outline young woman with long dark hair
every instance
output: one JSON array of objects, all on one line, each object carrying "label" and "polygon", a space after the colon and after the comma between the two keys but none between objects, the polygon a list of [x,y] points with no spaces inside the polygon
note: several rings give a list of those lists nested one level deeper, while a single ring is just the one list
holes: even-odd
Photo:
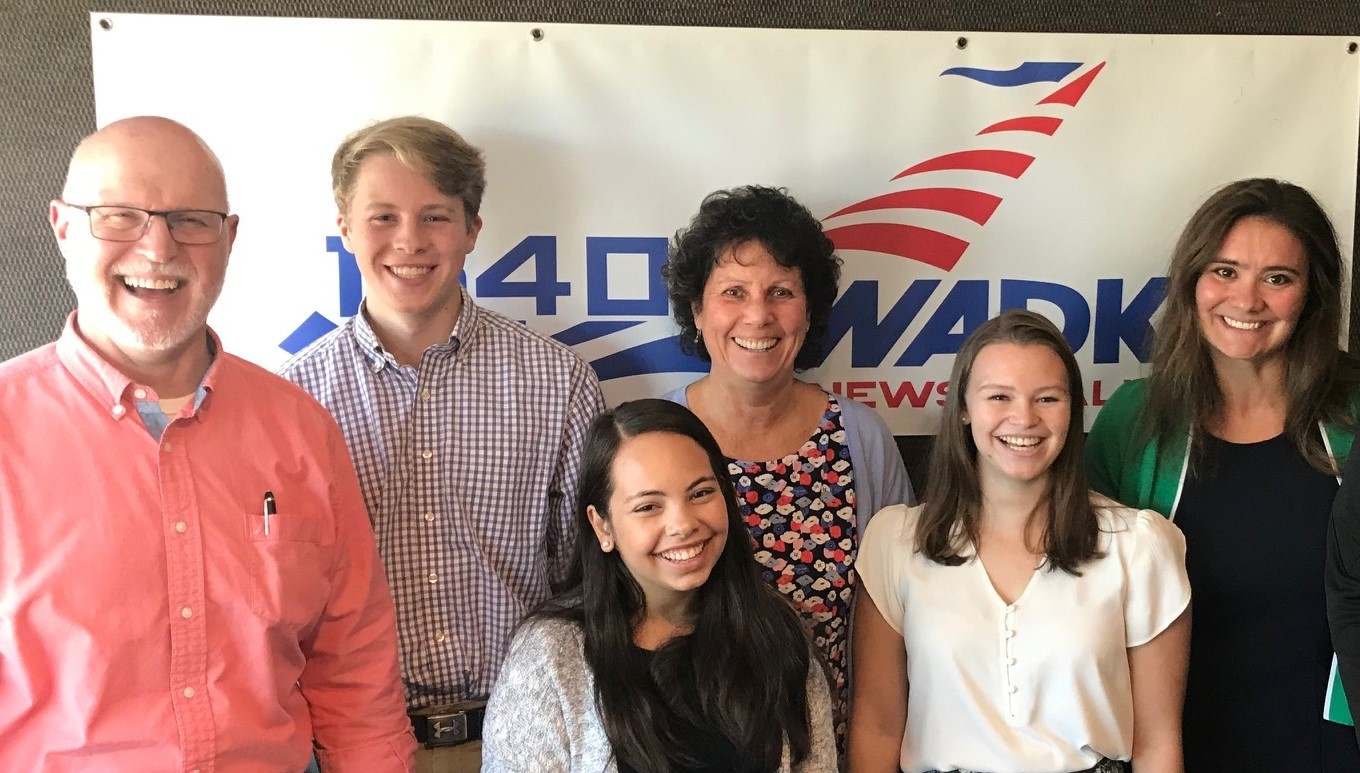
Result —
[{"label": "young woman with long dark hair", "polygon": [[484,734],[484,771],[667,773],[685,771],[832,773],[837,767],[829,693],[824,671],[794,610],[760,579],[720,449],[702,422],[683,406],[664,400],[638,400],[602,414],[590,428],[580,488],[578,563],[565,591],[531,615],[518,632],[490,700]]}]

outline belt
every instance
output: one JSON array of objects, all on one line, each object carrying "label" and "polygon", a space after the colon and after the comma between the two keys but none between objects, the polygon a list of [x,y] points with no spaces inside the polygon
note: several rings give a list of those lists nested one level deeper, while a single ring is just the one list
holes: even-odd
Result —
[{"label": "belt", "polygon": [[[1132,773],[1132,768],[1131,763],[1127,761],[1111,760],[1107,758],[1103,758],[1097,765],[1080,771],[1074,771],[1074,773]],[[957,769],[949,771],[929,771],[926,773],[978,773],[980,772]]]},{"label": "belt", "polygon": [[[1096,763],[1089,768],[1074,771],[1073,773],[1133,773],[1133,763],[1117,759],[1111,759],[1107,757]],[[982,773],[977,770],[967,770],[958,769],[954,770],[929,770],[925,773]]]},{"label": "belt", "polygon": [[481,739],[486,700],[470,700],[456,703],[422,708],[407,714],[419,744],[429,748],[456,745]]}]

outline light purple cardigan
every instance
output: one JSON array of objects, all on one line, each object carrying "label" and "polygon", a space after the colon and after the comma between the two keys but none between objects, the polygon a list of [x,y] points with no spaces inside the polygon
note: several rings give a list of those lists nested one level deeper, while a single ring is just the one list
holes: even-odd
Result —
[{"label": "light purple cardigan", "polygon": [[[849,448],[856,496],[856,526],[858,534],[863,535],[871,516],[886,507],[897,504],[915,505],[916,501],[903,461],[893,436],[882,418],[873,410],[847,397],[836,395],[846,432],[846,442]],[[662,398],[687,407],[687,386],[667,392]]]}]

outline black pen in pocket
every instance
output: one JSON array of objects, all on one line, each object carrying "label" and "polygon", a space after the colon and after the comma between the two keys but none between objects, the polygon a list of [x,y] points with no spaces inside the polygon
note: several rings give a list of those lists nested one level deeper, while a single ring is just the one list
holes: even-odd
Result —
[{"label": "black pen in pocket", "polygon": [[273,492],[268,490],[264,492],[263,501],[263,536],[270,536],[270,530],[271,518],[276,515],[276,502]]}]

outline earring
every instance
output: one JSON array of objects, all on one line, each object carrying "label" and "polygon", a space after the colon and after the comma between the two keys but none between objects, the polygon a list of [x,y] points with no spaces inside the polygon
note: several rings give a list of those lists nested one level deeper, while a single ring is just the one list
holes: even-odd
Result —
[{"label": "earring", "polygon": [[697,345],[702,342],[702,331],[696,327],[696,331],[694,337],[694,344]]},{"label": "earring", "polygon": [[609,552],[612,548],[612,541],[607,539],[600,542],[602,551]]}]

